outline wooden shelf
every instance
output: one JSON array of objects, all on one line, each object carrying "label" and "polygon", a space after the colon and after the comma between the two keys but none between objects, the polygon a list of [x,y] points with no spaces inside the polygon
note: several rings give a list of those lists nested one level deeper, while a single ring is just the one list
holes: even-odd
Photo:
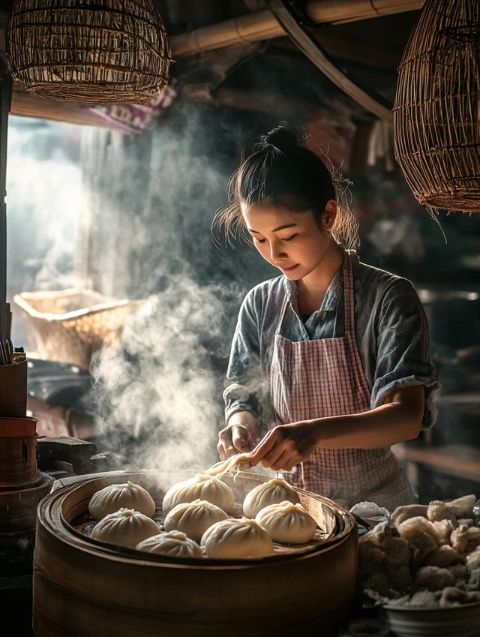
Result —
[{"label": "wooden shelf", "polygon": [[460,405],[464,406],[466,405],[476,407],[480,414],[480,393],[472,391],[472,392],[455,393],[443,395],[440,395],[438,399],[438,403],[442,405]]},{"label": "wooden shelf", "polygon": [[478,482],[480,483],[480,449],[459,445],[447,445],[440,447],[429,447],[423,448],[404,445],[396,447],[395,451],[398,458],[404,461],[422,464],[432,468],[440,472],[461,478]]}]

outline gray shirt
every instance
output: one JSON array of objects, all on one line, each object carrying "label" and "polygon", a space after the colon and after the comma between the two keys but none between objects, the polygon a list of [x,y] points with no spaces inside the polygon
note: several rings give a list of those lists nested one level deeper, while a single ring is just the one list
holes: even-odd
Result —
[{"label": "gray shirt", "polygon": [[[411,282],[406,279],[362,263],[354,255],[353,265],[356,340],[366,380],[371,391],[370,408],[381,405],[386,395],[394,389],[418,385],[424,385],[426,398],[422,429],[428,429],[436,420],[434,397],[439,388],[438,379],[431,361],[429,327],[423,307]],[[344,337],[344,306],[342,269],[336,273],[329,286],[320,307],[304,322],[298,312],[296,284],[283,276],[264,281],[248,292],[241,306],[231,349],[226,388],[224,392],[226,422],[237,411],[250,411],[267,425],[273,421],[268,389],[274,337],[284,296],[288,299],[281,335],[292,341]]]}]

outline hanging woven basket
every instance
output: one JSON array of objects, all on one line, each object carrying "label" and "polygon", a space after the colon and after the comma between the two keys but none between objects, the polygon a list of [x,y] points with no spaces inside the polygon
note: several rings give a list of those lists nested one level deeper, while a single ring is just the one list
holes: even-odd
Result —
[{"label": "hanging woven basket", "polygon": [[141,103],[159,92],[167,84],[171,60],[167,37],[162,20],[152,0],[15,0],[6,26],[6,49],[14,78],[22,82],[27,90],[38,95],[62,101],[88,103],[122,102]]},{"label": "hanging woven basket", "polygon": [[394,109],[394,128],[395,156],[418,202],[430,207],[469,212],[480,212],[480,2],[476,0],[427,0],[417,25],[410,38],[400,66]]}]

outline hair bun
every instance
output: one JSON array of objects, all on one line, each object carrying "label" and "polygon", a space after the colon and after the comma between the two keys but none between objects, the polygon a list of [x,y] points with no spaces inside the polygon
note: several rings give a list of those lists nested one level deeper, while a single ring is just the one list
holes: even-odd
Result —
[{"label": "hair bun", "polygon": [[261,140],[264,145],[271,145],[283,152],[283,153],[287,154],[295,150],[298,146],[297,135],[282,123],[274,128],[266,134],[262,136]]}]

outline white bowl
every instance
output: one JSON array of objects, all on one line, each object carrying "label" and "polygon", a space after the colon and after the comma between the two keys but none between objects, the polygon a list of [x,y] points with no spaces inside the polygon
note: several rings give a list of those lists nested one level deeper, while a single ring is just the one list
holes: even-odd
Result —
[{"label": "white bowl", "polygon": [[383,606],[392,633],[398,637],[478,637],[480,633],[480,603],[474,603],[448,608],[402,608]]}]

